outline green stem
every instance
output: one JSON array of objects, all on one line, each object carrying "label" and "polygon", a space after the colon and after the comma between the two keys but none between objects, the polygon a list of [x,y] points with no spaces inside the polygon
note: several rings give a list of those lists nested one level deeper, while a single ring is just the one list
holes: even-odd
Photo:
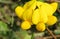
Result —
[{"label": "green stem", "polygon": [[32,32],[32,34],[31,39],[34,39],[34,32]]}]

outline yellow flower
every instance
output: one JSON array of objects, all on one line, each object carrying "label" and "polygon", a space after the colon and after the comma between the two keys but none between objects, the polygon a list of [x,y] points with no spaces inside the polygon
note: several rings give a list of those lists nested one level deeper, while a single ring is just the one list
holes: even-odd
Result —
[{"label": "yellow flower", "polygon": [[36,9],[36,1],[30,1],[26,3],[23,7],[25,10],[23,15],[23,19],[26,20],[30,21],[31,23],[32,19],[31,21],[32,15],[33,14],[35,7]]},{"label": "yellow flower", "polygon": [[36,5],[36,7],[37,5],[39,9],[44,3],[45,2],[35,1],[37,2]]},{"label": "yellow flower", "polygon": [[36,1],[30,1],[26,3],[25,4],[23,7],[25,10],[28,9],[33,9],[33,11],[36,7]]},{"label": "yellow flower", "polygon": [[25,11],[22,17],[23,17],[23,19],[31,22],[32,13],[33,13],[32,9],[29,9]]},{"label": "yellow flower", "polygon": [[16,15],[20,18],[22,18],[22,15],[24,10],[21,6],[17,6],[15,9],[15,11]]},{"label": "yellow flower", "polygon": [[37,1],[37,4],[38,8],[42,8],[43,9],[43,13],[44,12],[49,16],[53,15],[57,8],[58,4],[57,2],[52,3],[50,4],[42,2]]},{"label": "yellow flower", "polygon": [[26,30],[31,28],[31,24],[27,21],[23,21],[25,22],[22,22],[21,27],[23,30]]},{"label": "yellow flower", "polygon": [[[54,16],[53,15],[56,10],[58,5],[57,2],[52,3],[50,4],[42,2],[36,1],[37,0],[32,0],[26,3],[25,4],[23,7],[19,6],[18,5],[15,9],[16,15],[20,18],[24,20],[21,25],[21,28],[24,30],[30,29],[32,24],[35,24],[36,25],[36,29],[39,31],[44,31],[46,28],[45,22],[47,25],[52,25],[56,23],[57,22],[57,18]],[[38,7],[38,8],[37,9],[37,7]]]},{"label": "yellow flower", "polygon": [[56,23],[57,22],[57,18],[54,16],[49,16],[48,18],[47,25],[52,25]]},{"label": "yellow flower", "polygon": [[32,17],[32,23],[34,24],[38,24],[40,20],[40,18],[39,9],[36,9],[33,14]]},{"label": "yellow flower", "polygon": [[54,11],[53,13],[53,8],[50,4],[46,3],[43,4],[39,7],[42,8],[43,12],[46,12],[44,13],[48,15],[46,16],[50,16],[53,15]]},{"label": "yellow flower", "polygon": [[55,12],[58,6],[58,3],[56,2],[54,2],[50,4],[52,6],[53,10],[51,11]]},{"label": "yellow flower", "polygon": [[[48,19],[46,12],[44,12],[44,9],[40,8],[39,10],[40,18],[40,22],[46,23]],[[42,7],[42,6],[41,5],[41,7]]]},{"label": "yellow flower", "polygon": [[47,28],[46,27],[44,23],[39,23],[38,25],[37,23],[36,29],[39,31],[43,31]]}]

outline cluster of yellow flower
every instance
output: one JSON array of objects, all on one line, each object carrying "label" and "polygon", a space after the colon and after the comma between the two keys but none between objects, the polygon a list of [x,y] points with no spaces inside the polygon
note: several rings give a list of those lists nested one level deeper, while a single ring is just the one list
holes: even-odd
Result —
[{"label": "cluster of yellow flower", "polygon": [[35,24],[36,25],[36,29],[39,31],[44,31],[46,29],[46,25],[44,24],[51,25],[52,25],[56,23],[57,22],[57,18],[54,16],[53,15],[57,8],[58,4],[57,2],[49,3],[51,4],[47,3],[34,0],[32,0],[30,1],[26,3],[25,3],[23,7],[19,6],[16,7],[15,10],[17,16],[23,20],[24,20],[21,25],[21,28],[25,30],[32,28],[31,27],[31,25]]}]

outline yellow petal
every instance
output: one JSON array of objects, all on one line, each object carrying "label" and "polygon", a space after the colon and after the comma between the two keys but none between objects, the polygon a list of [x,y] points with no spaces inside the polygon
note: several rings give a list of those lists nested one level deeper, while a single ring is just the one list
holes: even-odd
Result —
[{"label": "yellow petal", "polygon": [[57,18],[54,16],[49,16],[48,18],[47,25],[52,25],[56,23],[57,22]]},{"label": "yellow petal", "polygon": [[33,11],[30,9],[28,10],[26,10],[23,15],[23,19],[31,22],[31,19]]},{"label": "yellow petal", "polygon": [[37,4],[35,4],[39,7],[38,8],[40,8],[40,6],[44,4],[43,2],[37,1]]},{"label": "yellow petal", "polygon": [[44,31],[46,29],[46,25],[43,23],[39,23],[38,25],[37,23],[36,29],[39,31]]},{"label": "yellow petal", "polygon": [[[43,8],[40,8],[39,10],[40,18],[40,22],[46,23],[48,19],[47,15],[44,11]],[[41,5],[41,7],[42,7],[42,6]]]},{"label": "yellow petal", "polygon": [[36,1],[30,1],[26,3],[23,7],[25,10],[30,8],[34,10],[36,7]]},{"label": "yellow petal", "polygon": [[49,16],[53,15],[54,12],[52,10],[54,9],[49,5],[51,4],[45,3],[43,5],[42,4],[40,8],[44,9],[43,10],[44,13],[45,11],[45,15],[46,13],[48,17]]},{"label": "yellow petal", "polygon": [[26,30],[31,28],[31,24],[27,21],[23,21],[25,22],[22,22],[21,27],[23,30]]},{"label": "yellow petal", "polygon": [[52,6],[53,10],[53,12],[55,12],[58,6],[58,3],[56,2],[54,2],[50,4]]},{"label": "yellow petal", "polygon": [[18,6],[15,8],[15,12],[18,17],[21,18],[24,10],[21,6]]},{"label": "yellow petal", "polygon": [[32,17],[32,23],[34,24],[38,24],[40,20],[40,18],[39,9],[36,9],[33,14]]},{"label": "yellow petal", "polygon": [[34,1],[33,0],[33,4],[29,7],[34,10],[35,10],[36,6],[36,3],[38,2]]}]

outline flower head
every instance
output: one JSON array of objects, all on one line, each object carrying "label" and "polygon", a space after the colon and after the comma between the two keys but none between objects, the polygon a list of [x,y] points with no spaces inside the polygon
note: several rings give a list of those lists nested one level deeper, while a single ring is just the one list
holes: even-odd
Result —
[{"label": "flower head", "polygon": [[19,6],[16,7],[15,10],[17,16],[23,20],[22,25],[21,23],[21,28],[25,30],[32,28],[31,27],[31,25],[35,24],[36,25],[36,29],[39,31],[44,31],[46,29],[46,25],[44,24],[51,25],[52,25],[56,23],[57,22],[57,18],[54,16],[53,15],[57,8],[58,4],[57,2],[54,2],[50,4],[49,3],[41,2],[35,0],[31,0],[31,1],[25,3],[23,7]]}]

